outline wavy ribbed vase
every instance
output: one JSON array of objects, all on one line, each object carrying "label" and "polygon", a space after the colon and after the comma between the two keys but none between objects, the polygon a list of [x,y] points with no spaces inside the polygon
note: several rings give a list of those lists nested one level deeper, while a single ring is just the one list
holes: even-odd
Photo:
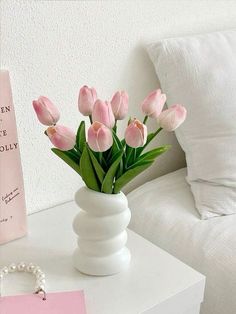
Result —
[{"label": "wavy ribbed vase", "polygon": [[131,257],[129,249],[126,247],[127,237],[126,228],[130,222],[131,214],[126,196],[122,192],[118,194],[105,194],[91,190],[84,186],[75,193],[75,201],[81,210],[74,219],[73,226],[75,232],[78,236],[78,247],[74,253],[74,265],[80,272],[91,275],[101,276],[110,275],[121,272],[128,267]]}]

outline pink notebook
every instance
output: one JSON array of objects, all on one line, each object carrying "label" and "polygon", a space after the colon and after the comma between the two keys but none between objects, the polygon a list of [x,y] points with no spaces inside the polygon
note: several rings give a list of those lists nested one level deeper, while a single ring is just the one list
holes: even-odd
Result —
[{"label": "pink notebook", "polygon": [[68,292],[48,293],[45,302],[42,298],[42,295],[37,295],[33,294],[14,296],[0,297],[0,313],[3,314],[86,314],[85,304],[85,300],[83,291],[74,291],[72,292]]}]

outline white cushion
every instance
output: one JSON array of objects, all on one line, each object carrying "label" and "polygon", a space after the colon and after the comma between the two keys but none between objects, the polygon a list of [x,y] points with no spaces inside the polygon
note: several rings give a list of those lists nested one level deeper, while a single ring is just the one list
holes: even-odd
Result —
[{"label": "white cushion", "polygon": [[191,37],[166,39],[149,46],[148,51],[154,65],[163,90],[167,95],[168,105],[179,103],[185,105],[188,111],[187,120],[176,132],[177,137],[186,155],[188,171],[187,178],[194,196],[196,206],[203,219],[216,216],[236,213],[236,29],[231,31],[219,32]]},{"label": "white cushion", "polygon": [[181,169],[158,178],[147,183],[128,194],[129,207],[132,213],[129,228],[133,230],[187,264],[205,275],[207,279],[205,293],[204,302],[201,308],[201,314],[236,314],[236,245],[236,215],[232,215],[206,220],[199,220],[199,214],[195,209],[194,202],[190,188],[185,179],[186,175],[186,169]]}]

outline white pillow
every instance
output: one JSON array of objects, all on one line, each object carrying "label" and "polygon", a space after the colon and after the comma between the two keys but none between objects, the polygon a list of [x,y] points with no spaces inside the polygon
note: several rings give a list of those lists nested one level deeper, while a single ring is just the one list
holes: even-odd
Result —
[{"label": "white pillow", "polygon": [[236,30],[228,31],[183,38],[173,38],[163,40],[149,46],[148,51],[156,70],[163,92],[167,94],[168,105],[175,103],[184,104],[188,112],[186,121],[176,132],[177,137],[186,155],[188,171],[187,179],[191,186],[197,208],[201,215],[202,219],[236,213]]}]

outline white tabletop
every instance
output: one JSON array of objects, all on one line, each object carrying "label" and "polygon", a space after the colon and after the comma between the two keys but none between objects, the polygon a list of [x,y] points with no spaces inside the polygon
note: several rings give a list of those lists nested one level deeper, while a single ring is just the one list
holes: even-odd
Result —
[{"label": "white tabletop", "polygon": [[[79,209],[71,202],[29,216],[29,235],[22,239],[0,246],[0,267],[15,262],[25,261],[38,264],[46,274],[47,282],[47,291],[63,291],[84,289],[88,314],[135,314],[142,313],[185,291],[191,291],[192,287],[199,286],[199,290],[193,291],[196,303],[202,301],[204,286],[204,276],[195,271],[167,253],[133,232],[128,230],[128,243],[132,256],[131,266],[124,272],[117,275],[105,277],[95,277],[83,275],[74,269],[72,262],[72,254],[76,246],[76,237],[72,229],[72,221]],[[8,275],[4,283],[3,295],[19,294],[33,291],[34,286],[33,278],[26,274]],[[188,298],[194,297],[190,293]]]}]

